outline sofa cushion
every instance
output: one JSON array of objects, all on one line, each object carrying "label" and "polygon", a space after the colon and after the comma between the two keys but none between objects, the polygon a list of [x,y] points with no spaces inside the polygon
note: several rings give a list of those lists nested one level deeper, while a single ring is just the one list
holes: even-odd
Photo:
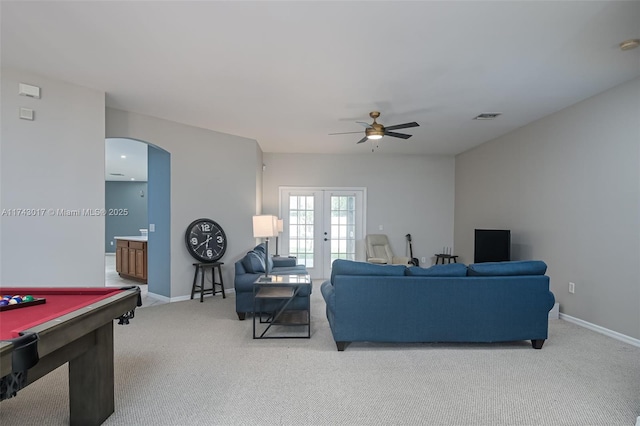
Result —
[{"label": "sofa cushion", "polygon": [[247,272],[248,273],[256,273],[265,272],[264,253],[253,251],[248,252],[242,260],[242,264]]},{"label": "sofa cushion", "polygon": [[547,266],[545,262],[537,260],[532,260],[528,261],[518,261],[492,262],[473,264],[469,265],[467,275],[472,276],[511,276],[534,275],[544,275],[546,272]]},{"label": "sofa cushion", "polygon": [[422,276],[445,277],[463,277],[467,275],[467,267],[461,263],[450,263],[452,264],[434,265],[428,268],[424,268],[416,266],[406,268],[405,275],[412,276]]},{"label": "sofa cushion", "polygon": [[384,265],[352,261],[341,259],[336,259],[332,264],[331,281],[333,284],[335,275],[357,275],[380,276],[403,276],[406,266],[402,265]]},{"label": "sofa cushion", "polygon": [[[264,263],[264,259],[266,252],[266,244],[264,243],[260,243],[251,250],[262,256],[263,260],[263,265]],[[274,265],[273,260],[271,256],[267,257],[269,272],[273,269]],[[259,272],[264,272],[264,269],[261,271]]]}]

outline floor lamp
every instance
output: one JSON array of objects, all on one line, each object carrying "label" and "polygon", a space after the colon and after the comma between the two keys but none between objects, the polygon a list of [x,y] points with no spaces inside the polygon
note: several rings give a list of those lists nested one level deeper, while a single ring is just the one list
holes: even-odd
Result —
[{"label": "floor lamp", "polygon": [[279,234],[283,232],[284,228],[283,219],[277,219],[277,227],[278,235],[276,235],[276,252],[275,256],[278,256],[279,244]]},{"label": "floor lamp", "polygon": [[253,233],[255,238],[265,238],[265,276],[259,279],[262,282],[269,282],[272,280],[269,276],[269,265],[268,260],[269,253],[268,249],[269,243],[269,238],[272,237],[277,236],[278,232],[277,221],[277,217],[272,215],[258,215],[253,217]]}]

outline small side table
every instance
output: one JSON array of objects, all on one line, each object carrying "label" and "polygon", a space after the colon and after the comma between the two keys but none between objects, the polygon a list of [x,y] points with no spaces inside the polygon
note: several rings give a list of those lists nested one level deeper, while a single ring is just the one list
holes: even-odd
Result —
[{"label": "small side table", "polygon": [[453,259],[453,263],[457,263],[457,255],[443,254],[436,254],[436,260],[435,264],[438,264],[440,260],[442,260],[442,264],[445,264],[445,260],[447,260],[448,265]]},{"label": "small side table", "polygon": [[[193,263],[195,271],[191,295],[192,300],[196,291],[200,293],[200,301],[202,304],[205,293],[214,295],[218,293],[222,293],[223,298],[226,298],[224,287],[221,266],[225,263],[221,262],[214,262],[210,263]],[[211,288],[204,288],[205,280],[206,270],[211,270],[211,281],[212,285]],[[215,279],[215,271],[218,270],[219,283]],[[196,284],[199,272],[201,278],[200,285]],[[220,285],[221,290],[216,291],[215,286]]]}]

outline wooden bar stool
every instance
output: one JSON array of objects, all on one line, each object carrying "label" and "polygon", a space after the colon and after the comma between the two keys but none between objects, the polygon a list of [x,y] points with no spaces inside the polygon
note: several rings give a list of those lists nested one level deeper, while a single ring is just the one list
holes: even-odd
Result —
[{"label": "wooden bar stool", "polygon": [[[218,293],[222,293],[223,298],[226,298],[224,287],[221,266],[225,263],[221,262],[214,262],[210,263],[193,263],[195,271],[191,295],[192,300],[196,291],[200,292],[200,301],[202,304],[205,293],[214,295]],[[207,270],[211,270],[211,280],[212,284],[211,288],[205,288],[205,276]],[[215,279],[215,271],[218,270],[219,283]],[[216,291],[215,286],[220,285],[221,290]],[[198,275],[200,272],[200,285],[198,285]]]}]

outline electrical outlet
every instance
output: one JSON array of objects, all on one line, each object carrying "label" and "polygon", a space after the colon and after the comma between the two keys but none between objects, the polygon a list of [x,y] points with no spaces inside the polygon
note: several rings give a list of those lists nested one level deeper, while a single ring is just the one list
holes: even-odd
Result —
[{"label": "electrical outlet", "polygon": [[571,282],[569,282],[569,293],[574,294],[575,292],[575,283]]},{"label": "electrical outlet", "polygon": [[382,231],[383,229],[383,225],[379,225],[379,230]]},{"label": "electrical outlet", "polygon": [[426,257],[422,257],[422,259],[421,259],[423,264],[426,264]]}]

